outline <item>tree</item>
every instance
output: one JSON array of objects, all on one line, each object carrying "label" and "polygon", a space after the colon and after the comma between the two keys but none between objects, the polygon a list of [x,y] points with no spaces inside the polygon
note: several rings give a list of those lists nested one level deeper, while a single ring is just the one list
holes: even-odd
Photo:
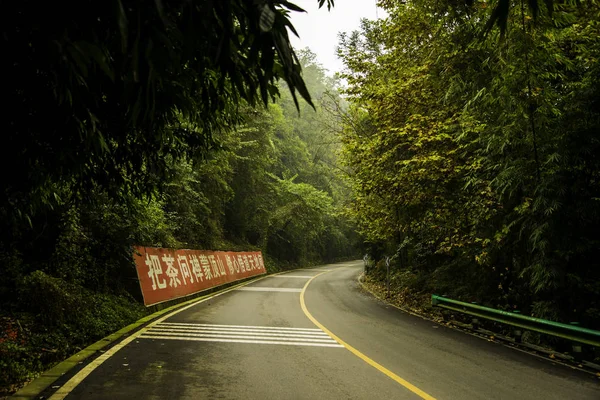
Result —
[{"label": "tree", "polygon": [[237,106],[243,102],[253,104],[260,99],[265,103],[278,94],[277,81],[283,78],[296,101],[296,92],[310,103],[310,96],[302,80],[298,58],[290,45],[287,29],[295,32],[289,20],[289,11],[303,11],[290,2],[270,0],[250,2],[240,0],[218,1],[158,1],[145,8],[135,2],[117,0],[113,2],[76,1],[62,7],[25,1],[4,4],[1,18],[4,55],[0,64],[5,72],[3,80],[5,111],[0,121],[5,143],[18,157],[3,160],[1,167],[14,172],[5,176],[0,205],[4,219],[33,218],[37,211],[91,193],[93,188],[101,187],[114,196],[129,192],[148,194],[165,178],[168,168],[166,160],[200,152],[213,144],[213,135],[220,130],[230,128],[238,122]]},{"label": "tree", "polygon": [[343,137],[346,162],[353,172],[352,182],[356,195],[351,212],[368,241],[385,245],[399,254],[397,267],[420,276],[416,289],[441,292],[502,307],[514,308],[552,319],[585,321],[590,327],[598,323],[598,269],[592,255],[600,237],[588,227],[598,222],[598,165],[589,152],[597,148],[598,102],[598,42],[591,39],[597,32],[598,7],[588,4],[586,11],[567,4],[554,4],[558,12],[551,18],[545,15],[536,16],[523,5],[513,9],[505,34],[493,31],[482,41],[486,28],[480,24],[495,12],[480,4],[468,9],[455,8],[453,4],[421,0],[404,4],[390,3],[388,20],[381,22],[364,22],[361,31],[341,38],[340,51],[347,67],[348,95],[353,103]]}]

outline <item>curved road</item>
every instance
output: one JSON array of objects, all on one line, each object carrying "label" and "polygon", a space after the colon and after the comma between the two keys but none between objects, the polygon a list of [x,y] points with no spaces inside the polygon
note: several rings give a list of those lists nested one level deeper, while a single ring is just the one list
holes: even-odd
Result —
[{"label": "curved road", "polygon": [[356,279],[362,269],[362,261],[294,271],[266,278],[188,307],[141,330],[88,365],[59,389],[50,399],[370,399],[600,399],[600,383],[591,376],[436,324],[404,313],[377,300],[359,289]]}]

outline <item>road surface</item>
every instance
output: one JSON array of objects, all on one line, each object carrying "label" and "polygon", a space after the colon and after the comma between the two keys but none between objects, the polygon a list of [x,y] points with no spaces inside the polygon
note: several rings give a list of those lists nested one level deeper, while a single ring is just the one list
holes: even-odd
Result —
[{"label": "road surface", "polygon": [[600,385],[594,377],[404,313],[383,303],[360,290],[356,279],[362,269],[362,261],[294,271],[266,278],[192,306],[140,331],[92,362],[60,388],[51,399],[221,399],[543,399],[600,399]]}]

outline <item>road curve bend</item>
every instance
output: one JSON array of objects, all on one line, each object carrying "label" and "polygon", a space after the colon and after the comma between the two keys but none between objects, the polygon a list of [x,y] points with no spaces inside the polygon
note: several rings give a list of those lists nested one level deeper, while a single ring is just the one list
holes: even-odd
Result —
[{"label": "road curve bend", "polygon": [[300,399],[556,399],[600,399],[600,383],[593,377],[404,313],[379,301],[360,289],[356,279],[362,268],[362,262],[349,262],[291,271],[277,276],[271,276],[186,307],[145,327],[57,383],[54,394],[49,393],[50,399]]}]

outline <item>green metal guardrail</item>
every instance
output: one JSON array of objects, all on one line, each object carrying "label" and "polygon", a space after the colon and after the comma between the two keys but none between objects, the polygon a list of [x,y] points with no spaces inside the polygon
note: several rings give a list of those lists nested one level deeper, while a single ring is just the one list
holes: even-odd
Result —
[{"label": "green metal guardrail", "polygon": [[[575,342],[600,347],[600,331],[584,328],[577,326],[561,323],[504,311],[451,299],[436,295],[432,295],[431,300],[433,306],[442,308],[501,323],[523,329],[563,338]],[[520,339],[520,330],[518,334],[518,339]],[[478,324],[476,319],[474,325]]]}]

